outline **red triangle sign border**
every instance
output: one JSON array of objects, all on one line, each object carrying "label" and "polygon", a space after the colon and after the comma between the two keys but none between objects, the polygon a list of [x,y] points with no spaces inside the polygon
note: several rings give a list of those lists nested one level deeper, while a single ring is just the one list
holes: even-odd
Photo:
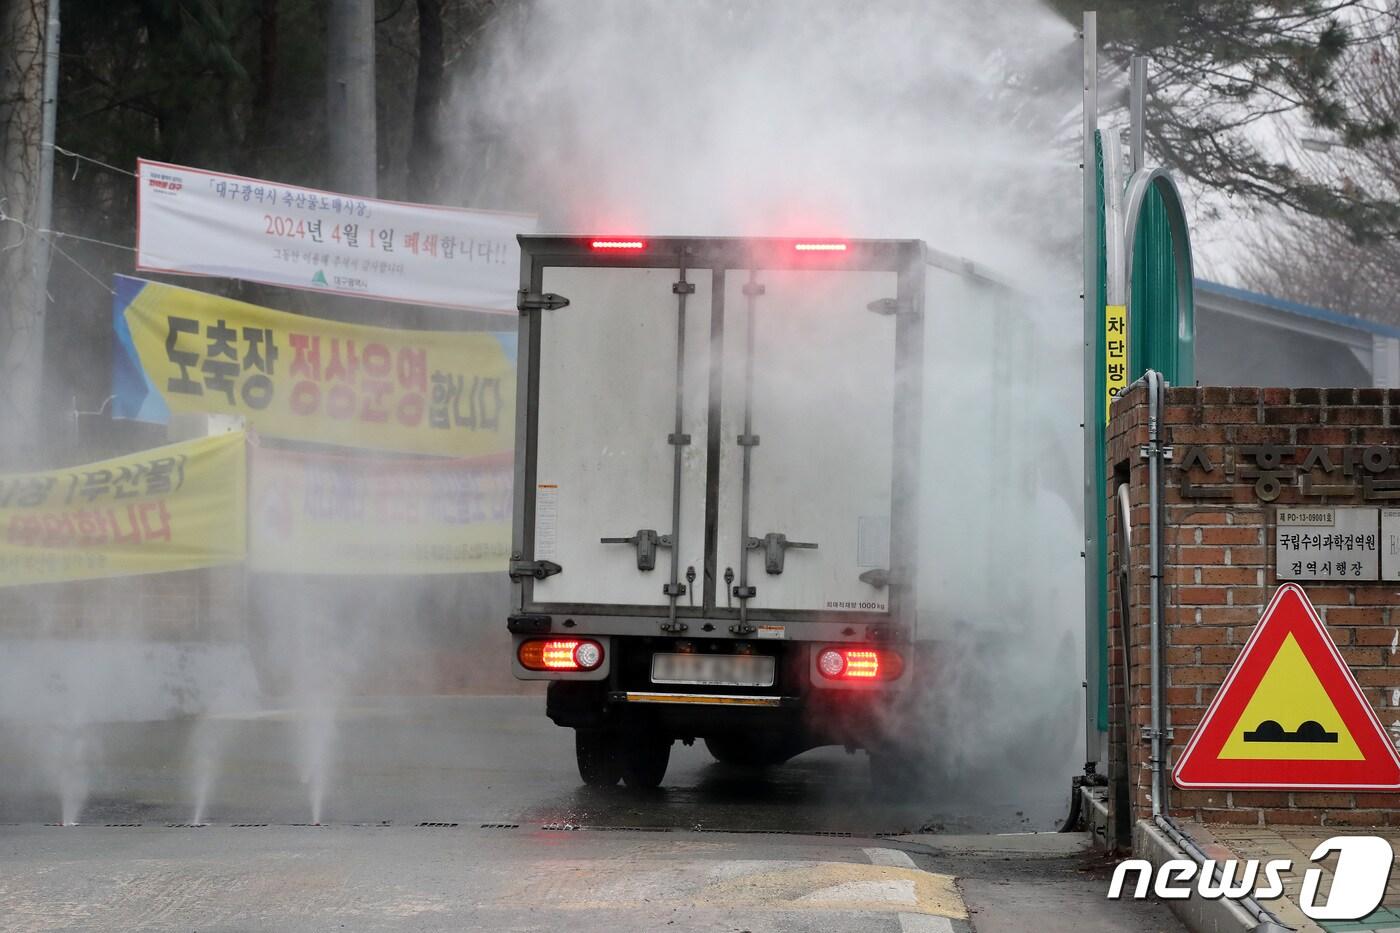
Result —
[{"label": "red triangle sign border", "polygon": [[[1257,790],[1400,790],[1400,755],[1301,586],[1292,582],[1279,586],[1174,767],[1172,776],[1177,786],[1186,789]],[[1361,760],[1343,760],[1221,759],[1219,755],[1289,634],[1293,636],[1363,756]]]}]

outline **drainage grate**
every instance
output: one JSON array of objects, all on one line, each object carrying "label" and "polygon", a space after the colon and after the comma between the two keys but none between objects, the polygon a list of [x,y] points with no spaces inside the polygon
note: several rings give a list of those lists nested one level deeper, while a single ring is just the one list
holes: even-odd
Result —
[{"label": "drainage grate", "polygon": [[420,828],[456,828],[460,825],[456,822],[421,822],[415,825]]},{"label": "drainage grate", "polygon": [[844,838],[852,838],[854,833],[837,831],[817,831],[733,828],[695,826],[690,830],[699,833],[753,834],[766,835],[789,835]]},{"label": "drainage grate", "polygon": [[293,827],[308,828],[322,828],[326,825],[315,821],[314,823],[295,823],[287,824]]},{"label": "drainage grate", "polygon": [[483,823],[479,825],[481,829],[516,829],[520,828],[518,823]]},{"label": "drainage grate", "polygon": [[579,825],[568,823],[547,823],[542,825],[541,829],[545,831],[577,831],[584,828]]},{"label": "drainage grate", "polygon": [[231,824],[231,828],[265,828],[270,825],[267,823],[235,823]]},{"label": "drainage grate", "polygon": [[172,823],[166,824],[166,828],[205,828],[209,825],[205,823]]},{"label": "drainage grate", "polygon": [[104,824],[105,828],[137,828],[142,826],[144,824],[137,822],[133,822],[129,823],[110,823]]}]

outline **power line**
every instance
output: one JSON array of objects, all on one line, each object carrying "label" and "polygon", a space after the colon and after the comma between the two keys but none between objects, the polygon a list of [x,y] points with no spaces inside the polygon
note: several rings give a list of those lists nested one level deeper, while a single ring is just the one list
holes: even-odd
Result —
[{"label": "power line", "polygon": [[53,150],[61,154],[75,159],[88,162],[114,172],[134,178],[138,177],[136,173],[97,159],[54,145]]},{"label": "power line", "polygon": [[16,224],[27,232],[31,232],[45,240],[51,248],[77,268],[110,294],[115,295],[115,290],[100,277],[55,243],[54,238],[67,237],[126,250],[132,250],[132,248],[113,243],[50,230],[41,230],[12,215],[7,214],[0,207],[0,222],[8,221]]}]

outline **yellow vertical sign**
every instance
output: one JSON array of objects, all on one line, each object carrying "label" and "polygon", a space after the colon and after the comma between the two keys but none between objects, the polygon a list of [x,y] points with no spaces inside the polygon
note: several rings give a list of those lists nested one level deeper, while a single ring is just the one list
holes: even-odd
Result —
[{"label": "yellow vertical sign", "polygon": [[1106,394],[1105,401],[1105,422],[1107,423],[1113,399],[1128,386],[1128,361],[1126,324],[1127,320],[1126,305],[1107,305],[1105,309],[1105,359],[1104,382]]}]

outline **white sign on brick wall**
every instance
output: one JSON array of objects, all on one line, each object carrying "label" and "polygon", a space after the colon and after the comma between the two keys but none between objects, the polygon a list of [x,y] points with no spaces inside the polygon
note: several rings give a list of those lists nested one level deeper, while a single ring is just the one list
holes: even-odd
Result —
[{"label": "white sign on brick wall", "polygon": [[1381,580],[1400,580],[1400,509],[1382,509],[1380,518]]},{"label": "white sign on brick wall", "polygon": [[1279,580],[1321,580],[1353,581],[1378,579],[1380,558],[1379,508],[1364,508],[1300,506],[1296,507],[1279,507],[1276,511],[1276,573]]}]

